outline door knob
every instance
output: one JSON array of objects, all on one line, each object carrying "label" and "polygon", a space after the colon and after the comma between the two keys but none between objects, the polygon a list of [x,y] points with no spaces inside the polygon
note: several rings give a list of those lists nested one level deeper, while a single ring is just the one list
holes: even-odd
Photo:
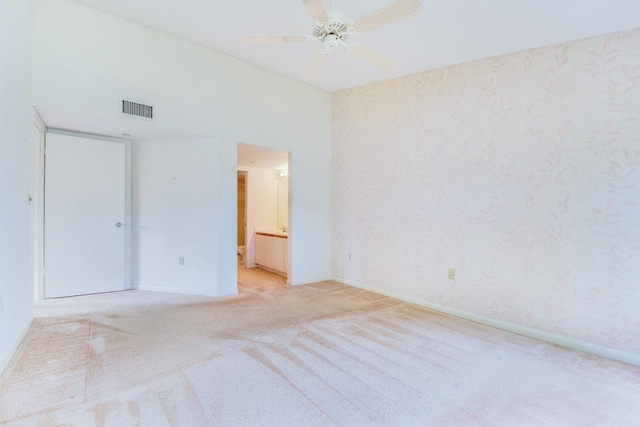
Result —
[{"label": "door knob", "polygon": [[120,222],[118,222],[114,225],[117,227],[121,227],[124,225]]}]

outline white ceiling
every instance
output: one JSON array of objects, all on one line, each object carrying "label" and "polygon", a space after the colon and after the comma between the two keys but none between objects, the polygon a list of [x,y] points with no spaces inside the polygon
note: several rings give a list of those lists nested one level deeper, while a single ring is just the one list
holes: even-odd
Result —
[{"label": "white ceiling", "polygon": [[[640,0],[423,0],[423,14],[350,39],[395,58],[399,63],[392,71],[380,71],[341,51],[334,52],[321,76],[313,84],[330,92],[400,76],[511,52],[640,27]],[[316,42],[269,45],[252,45],[244,42],[243,34],[309,33],[314,25],[300,0],[134,0],[74,0],[79,3],[191,40],[302,81],[320,44]],[[339,10],[354,20],[394,1],[392,0],[324,0],[328,9]]]}]

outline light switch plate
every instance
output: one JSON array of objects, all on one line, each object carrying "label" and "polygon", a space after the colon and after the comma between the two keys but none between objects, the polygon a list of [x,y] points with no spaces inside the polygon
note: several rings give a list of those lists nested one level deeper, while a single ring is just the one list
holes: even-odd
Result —
[{"label": "light switch plate", "polygon": [[455,269],[449,269],[448,272],[448,278],[451,280],[455,280]]}]

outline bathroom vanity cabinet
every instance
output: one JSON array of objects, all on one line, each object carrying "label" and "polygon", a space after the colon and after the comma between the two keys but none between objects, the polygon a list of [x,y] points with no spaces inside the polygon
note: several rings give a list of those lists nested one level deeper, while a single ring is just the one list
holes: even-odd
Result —
[{"label": "bathroom vanity cabinet", "polygon": [[256,232],[255,239],[255,263],[269,270],[285,276],[287,275],[288,255],[288,241],[287,236],[260,232]]}]

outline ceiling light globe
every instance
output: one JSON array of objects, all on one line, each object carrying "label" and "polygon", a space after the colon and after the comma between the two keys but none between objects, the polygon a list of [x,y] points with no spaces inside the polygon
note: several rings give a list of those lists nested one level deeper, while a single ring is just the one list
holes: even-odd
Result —
[{"label": "ceiling light globe", "polygon": [[325,45],[326,48],[332,50],[336,49],[339,45],[338,38],[335,34],[331,34],[327,35],[324,41]]}]

